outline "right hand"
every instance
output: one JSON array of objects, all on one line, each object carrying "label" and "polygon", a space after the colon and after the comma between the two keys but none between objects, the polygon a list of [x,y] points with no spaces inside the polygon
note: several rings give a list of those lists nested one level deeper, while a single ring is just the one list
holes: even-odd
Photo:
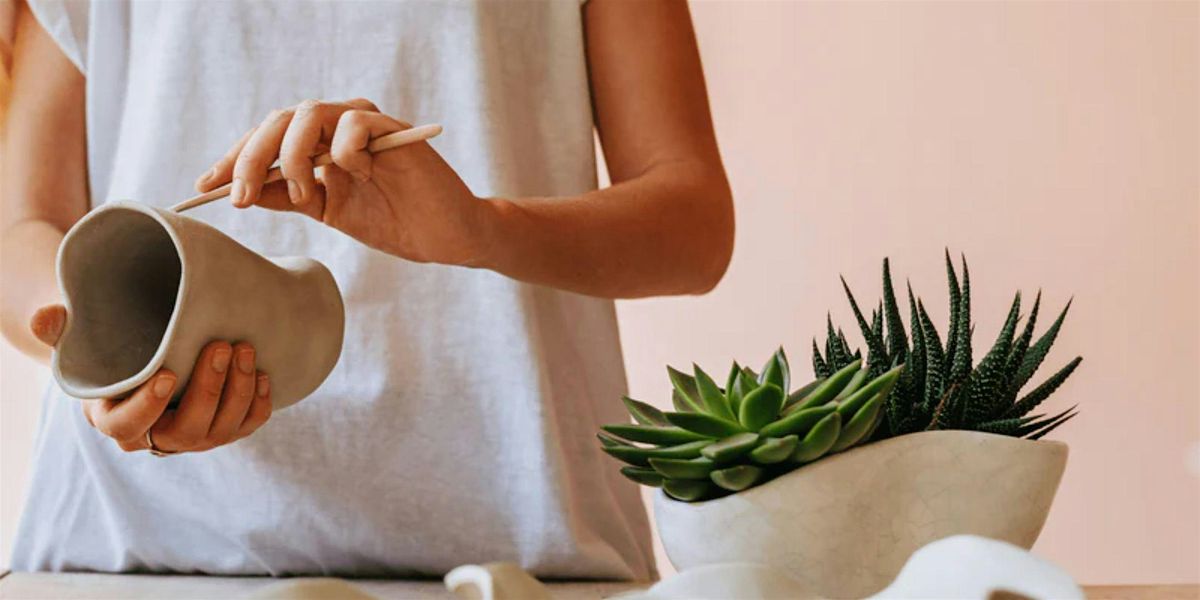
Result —
[{"label": "right hand", "polygon": [[[245,342],[234,344],[219,340],[208,343],[202,350],[195,364],[188,386],[176,408],[167,409],[178,378],[169,369],[161,369],[125,398],[81,401],[85,417],[94,428],[115,441],[121,449],[130,452],[150,449],[147,439],[148,430],[157,449],[167,453],[205,451],[246,437],[263,425],[271,416],[269,375],[255,369],[255,349]],[[31,319],[30,325],[35,337],[52,347],[62,334],[67,315],[64,305],[54,304],[39,309]]]}]

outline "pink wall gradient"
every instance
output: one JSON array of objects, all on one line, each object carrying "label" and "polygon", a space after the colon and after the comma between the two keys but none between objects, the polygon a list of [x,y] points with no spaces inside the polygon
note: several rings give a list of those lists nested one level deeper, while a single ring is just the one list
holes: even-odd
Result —
[{"label": "pink wall gradient", "polygon": [[1200,582],[1200,480],[1196,467],[1200,429],[1200,249],[1198,42],[1200,4],[1188,2],[729,2],[692,3],[718,134],[737,200],[738,236],[733,265],[718,289],[706,297],[625,302],[619,306],[632,394],[662,404],[669,390],[663,365],[698,362],[720,372],[733,358],[758,363],[782,342],[803,376],[809,376],[809,339],[823,329],[826,309],[849,330],[856,330],[837,280],[842,273],[867,305],[878,298],[879,259],[890,255],[897,276],[908,275],[939,320],[946,312],[942,247],[967,254],[972,268],[977,348],[993,340],[1015,289],[1031,301],[1040,286],[1048,309],[1056,310],[1073,295],[1076,301],[1046,371],[1081,353],[1083,365],[1046,407],[1055,411],[1079,402],[1082,415],[1051,436],[1071,444],[1071,459],[1050,519],[1035,549],[1087,583]]}]

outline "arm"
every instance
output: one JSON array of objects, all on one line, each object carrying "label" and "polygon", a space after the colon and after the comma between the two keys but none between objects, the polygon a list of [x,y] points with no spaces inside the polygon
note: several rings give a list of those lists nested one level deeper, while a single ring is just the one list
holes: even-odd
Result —
[{"label": "arm", "polygon": [[[681,0],[638,1],[591,0],[585,9],[587,49],[598,126],[614,186],[572,197],[477,199],[429,144],[420,143],[376,155],[365,152],[368,140],[409,126],[381,113],[369,101],[328,102],[310,101],[274,112],[239,141],[196,184],[204,192],[232,180],[231,203],[240,209],[255,205],[304,213],[377,249],[410,260],[488,268],[520,280],[596,296],[625,298],[706,292],[718,283],[729,263],[733,242],[733,214],[731,196],[713,135],[700,65],[686,4]],[[335,162],[314,176],[311,158],[320,146],[328,145]],[[263,185],[267,170],[278,156],[285,181]]]},{"label": "arm", "polygon": [[734,233],[731,195],[713,133],[702,70],[686,3],[681,1],[590,0],[585,6],[587,53],[597,124],[613,186],[572,198],[493,200],[484,265],[515,278],[601,296],[628,297],[707,292],[721,279],[731,257]]},{"label": "arm", "polygon": [[[29,326],[39,308],[61,302],[55,278],[55,254],[65,231],[88,210],[86,167],[83,77],[22,3],[17,19],[12,76],[13,85],[3,129],[3,158],[0,174],[3,189],[0,214],[0,283],[0,331],[20,351],[46,362],[51,349],[39,341]],[[61,327],[61,323],[36,323],[40,326]]]},{"label": "arm", "polygon": [[[22,7],[14,49],[13,92],[3,134],[2,196],[0,288],[0,325],[6,338],[20,350],[45,362],[66,321],[67,313],[61,302],[55,277],[55,255],[66,230],[87,212],[89,206],[86,176],[84,78],[26,8]],[[271,415],[269,375],[255,369],[255,349],[246,343],[231,344],[220,340],[209,343],[202,351],[177,409],[167,410],[178,379],[175,374],[163,368],[127,398],[84,401],[80,405],[89,423],[128,452],[147,449],[152,438],[157,449],[170,452],[203,451],[246,437],[263,425]]]}]

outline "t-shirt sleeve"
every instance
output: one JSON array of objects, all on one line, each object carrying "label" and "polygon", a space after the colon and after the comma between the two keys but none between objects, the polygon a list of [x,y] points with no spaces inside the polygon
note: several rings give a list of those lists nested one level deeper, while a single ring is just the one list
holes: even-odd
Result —
[{"label": "t-shirt sleeve", "polygon": [[26,0],[32,12],[41,25],[56,42],[68,58],[86,75],[90,0]]}]

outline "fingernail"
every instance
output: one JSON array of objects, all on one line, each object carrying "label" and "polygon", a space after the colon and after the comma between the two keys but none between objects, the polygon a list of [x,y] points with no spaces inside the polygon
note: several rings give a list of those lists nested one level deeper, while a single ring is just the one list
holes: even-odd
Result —
[{"label": "fingernail", "polygon": [[230,196],[232,203],[236,206],[242,206],[243,198],[245,194],[245,183],[239,178],[235,178],[232,184]]},{"label": "fingernail", "polygon": [[215,176],[216,172],[215,168],[213,168],[203,174],[196,180],[195,185],[199,186],[207,182]]},{"label": "fingernail", "polygon": [[239,370],[244,374],[253,374],[255,353],[253,349],[246,349],[239,352],[237,358],[237,365]]},{"label": "fingernail", "polygon": [[300,202],[302,193],[298,184],[294,181],[289,179],[287,182],[287,188],[290,201],[294,204],[299,204]]},{"label": "fingernail", "polygon": [[270,386],[269,377],[265,374],[258,376],[256,383],[256,394],[260,397],[265,397],[269,394]]},{"label": "fingernail", "polygon": [[212,360],[212,368],[219,373],[224,373],[227,369],[229,365],[232,353],[231,348],[220,348],[213,353]]},{"label": "fingernail", "polygon": [[160,398],[165,398],[169,395],[173,388],[176,380],[176,378],[173,374],[166,373],[158,375],[152,390],[154,395]]}]

